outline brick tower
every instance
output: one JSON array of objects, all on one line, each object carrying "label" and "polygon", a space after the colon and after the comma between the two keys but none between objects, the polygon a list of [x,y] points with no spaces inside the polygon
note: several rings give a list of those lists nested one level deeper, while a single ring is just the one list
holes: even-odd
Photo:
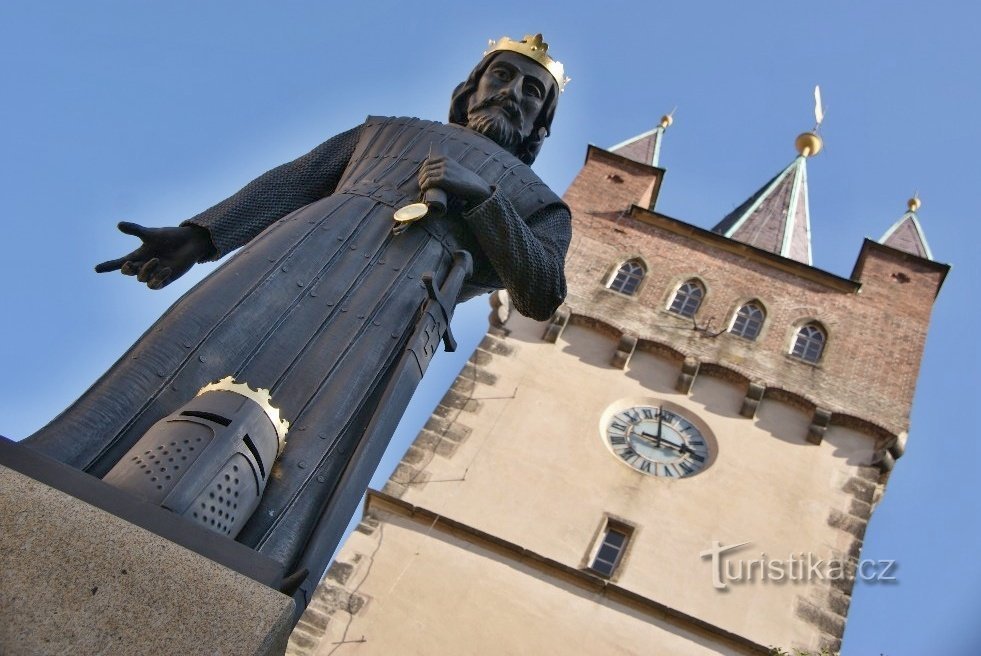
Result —
[{"label": "brick tower", "polygon": [[[812,267],[806,164],[822,147],[816,134],[800,135],[797,158],[710,230],[658,213],[656,203],[665,171],[658,163],[669,115],[655,129],[607,150],[589,145],[584,166],[563,197],[573,210],[574,235],[566,266],[570,290],[565,305],[547,322],[535,322],[511,312],[505,292],[494,294],[488,333],[382,490],[369,492],[362,521],[341,551],[290,642],[292,654],[766,654],[768,646],[836,649],[840,643],[866,524],[906,440],[911,404],[932,306],[949,267],[934,261],[917,218],[918,199],[880,241],[865,240],[849,278]],[[816,571],[806,557],[826,561]]]}]

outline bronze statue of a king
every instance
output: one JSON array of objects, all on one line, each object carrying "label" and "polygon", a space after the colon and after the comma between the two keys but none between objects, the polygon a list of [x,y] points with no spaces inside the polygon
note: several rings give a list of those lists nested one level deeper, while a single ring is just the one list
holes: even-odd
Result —
[{"label": "bronze statue of a king", "polygon": [[[207,384],[230,377],[240,384],[269,391],[272,403],[291,424],[276,465],[260,474],[268,481],[254,511],[234,532],[238,541],[276,560],[309,590],[318,582],[411,393],[443,333],[455,303],[492,290],[506,288],[518,312],[540,320],[549,318],[565,297],[564,258],[571,238],[568,207],[529,169],[549,132],[558,97],[567,79],[539,35],[495,41],[470,76],[453,91],[448,124],[409,118],[369,117],[363,124],[328,140],[305,155],[261,175],[232,196],[174,228],[149,228],[122,222],[120,229],[143,240],[133,253],[95,267],[100,272],[119,270],[158,290],[195,264],[242,250],[175,303],[121,359],[70,407],[23,444],[101,478],[121,462],[154,456],[129,453],[152,427],[186,407]],[[395,223],[394,211],[421,198],[441,197],[446,204],[409,223]],[[192,469],[195,455],[186,450],[166,474],[167,483]],[[221,416],[198,410],[180,418],[220,429]]]}]

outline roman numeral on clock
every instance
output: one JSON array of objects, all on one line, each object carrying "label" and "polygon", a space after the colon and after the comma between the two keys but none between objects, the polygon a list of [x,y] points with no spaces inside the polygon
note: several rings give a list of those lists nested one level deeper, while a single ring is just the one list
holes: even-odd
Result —
[{"label": "roman numeral on clock", "polygon": [[629,446],[627,446],[617,451],[618,455],[624,460],[629,461],[631,458],[638,457],[638,454]]}]

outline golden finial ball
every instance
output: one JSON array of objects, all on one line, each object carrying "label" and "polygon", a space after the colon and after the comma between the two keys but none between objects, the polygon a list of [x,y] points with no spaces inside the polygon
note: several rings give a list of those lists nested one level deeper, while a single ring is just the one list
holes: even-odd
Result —
[{"label": "golden finial ball", "polygon": [[819,136],[813,132],[806,132],[799,135],[795,142],[795,147],[798,153],[806,157],[812,157],[818,154],[821,150],[823,146],[823,142]]},{"label": "golden finial ball", "polygon": [[921,200],[916,196],[908,200],[907,205],[909,211],[914,212],[918,210],[921,206]]},{"label": "golden finial ball", "polygon": [[673,121],[673,117],[669,114],[668,114],[661,117],[660,124],[660,128],[666,128],[672,125]]}]

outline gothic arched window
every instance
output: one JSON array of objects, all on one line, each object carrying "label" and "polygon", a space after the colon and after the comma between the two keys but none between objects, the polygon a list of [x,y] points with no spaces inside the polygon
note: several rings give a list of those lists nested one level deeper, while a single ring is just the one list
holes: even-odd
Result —
[{"label": "gothic arched window", "polygon": [[678,289],[668,310],[685,317],[693,317],[697,311],[704,296],[705,291],[703,286],[696,280],[689,280],[682,284]]},{"label": "gothic arched window", "polygon": [[765,317],[765,312],[762,306],[756,301],[752,301],[739,308],[731,326],[729,332],[754,342],[760,333]]},{"label": "gothic arched window", "polygon": [[817,363],[821,357],[826,341],[826,335],[824,330],[816,323],[808,323],[800,328],[797,332],[791,353],[791,355],[809,363]]},{"label": "gothic arched window", "polygon": [[646,273],[643,265],[636,259],[632,259],[622,263],[616,274],[609,284],[607,288],[628,295],[633,295],[637,290]]}]

